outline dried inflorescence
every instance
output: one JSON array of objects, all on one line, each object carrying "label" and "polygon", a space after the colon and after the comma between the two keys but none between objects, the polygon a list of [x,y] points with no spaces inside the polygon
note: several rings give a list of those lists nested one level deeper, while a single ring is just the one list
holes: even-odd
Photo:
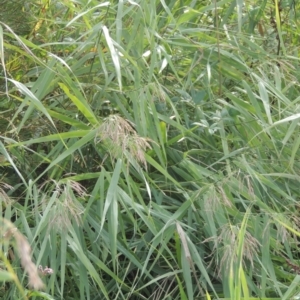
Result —
[{"label": "dried inflorescence", "polygon": [[228,207],[232,207],[232,203],[231,202],[228,198],[224,189],[221,185],[216,187],[215,185],[211,185],[209,189],[205,195],[205,201],[204,206],[206,211],[214,213],[218,209],[219,205],[223,205]]},{"label": "dried inflorescence", "polygon": [[[85,188],[76,181],[69,180],[65,183],[61,183],[55,182],[55,191],[56,199],[53,203],[51,210],[51,220],[49,223],[49,227],[58,229],[59,230],[68,230],[70,227],[73,219],[77,225],[81,225],[81,216],[84,211],[84,209],[77,199],[76,195],[81,198],[86,197],[87,195]],[[50,199],[47,197],[41,202],[40,209],[45,211],[45,208],[54,195]]]},{"label": "dried inflorescence", "polygon": [[147,166],[145,155],[146,150],[151,148],[149,143],[149,139],[144,138],[139,136],[134,129],[130,122],[117,115],[112,115],[108,117],[98,129],[97,137],[95,139],[96,144],[102,141],[107,141],[110,154],[113,158],[120,157],[124,153],[128,153],[146,168]]},{"label": "dried inflorescence", "polygon": [[[218,251],[220,253],[221,257],[219,265],[219,276],[222,269],[228,271],[230,267],[231,262],[237,260],[237,245],[239,237],[238,237],[240,229],[239,227],[228,224],[228,225],[222,227],[218,236],[207,239],[203,242],[209,242],[214,241],[214,252]],[[244,236],[243,249],[243,263],[245,263],[245,259],[247,259],[253,267],[253,262],[255,255],[259,252],[260,242],[248,232],[246,231]]]},{"label": "dried inflorescence", "polygon": [[29,286],[34,289],[39,290],[44,288],[44,284],[39,275],[38,269],[32,261],[31,256],[31,248],[28,242],[24,236],[14,227],[12,223],[4,219],[1,219],[1,228],[4,232],[3,237],[4,241],[8,243],[12,237],[14,238],[17,250],[20,258],[21,264],[24,269],[28,275],[29,282]]},{"label": "dried inflorescence", "polygon": [[32,262],[31,257],[31,249],[29,244],[23,235],[21,235],[17,230],[14,235],[16,242],[19,255],[21,260],[21,264],[24,269],[27,273],[29,278],[29,285],[34,289],[41,289],[45,286],[44,285],[40,277],[39,276],[38,271],[36,265]]},{"label": "dried inflorescence", "polygon": [[39,274],[42,274],[40,275],[45,276],[53,274],[54,271],[52,270],[54,269],[48,268],[46,265],[44,269],[40,264],[38,268]]},{"label": "dried inflorescence", "polygon": [[8,205],[12,203],[12,201],[10,197],[9,197],[5,191],[6,190],[11,190],[13,189],[12,186],[9,185],[3,182],[0,182],[0,201],[4,202],[6,206],[7,205]]}]

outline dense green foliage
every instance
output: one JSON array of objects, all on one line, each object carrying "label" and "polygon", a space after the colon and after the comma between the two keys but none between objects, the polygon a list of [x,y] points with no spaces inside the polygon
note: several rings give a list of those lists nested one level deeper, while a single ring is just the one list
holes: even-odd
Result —
[{"label": "dense green foliage", "polygon": [[[0,279],[3,283],[0,292],[1,299],[45,299],[290,299],[299,294],[300,276],[296,276],[298,259],[300,176],[299,147],[300,89],[298,79],[300,75],[298,42],[300,30],[299,22],[300,6],[295,0],[224,1],[148,0],[102,2],[94,0],[41,0],[30,3],[31,14],[26,14],[26,7],[21,7],[30,30],[20,32],[9,23],[10,17],[1,18],[0,49],[2,69],[0,103],[0,194],[2,218]],[[43,291],[33,290],[41,287],[33,262],[39,267],[45,286]],[[32,247],[32,262],[29,256],[30,251],[26,239]],[[53,274],[46,274],[46,265],[53,270]]]}]

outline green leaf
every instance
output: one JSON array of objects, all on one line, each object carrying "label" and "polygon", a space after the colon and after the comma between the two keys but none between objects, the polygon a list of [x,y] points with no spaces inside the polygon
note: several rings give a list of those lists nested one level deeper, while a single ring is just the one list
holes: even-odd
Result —
[{"label": "green leaf", "polygon": [[15,279],[15,274],[13,274],[9,272],[4,270],[0,270],[0,281],[14,281]]}]

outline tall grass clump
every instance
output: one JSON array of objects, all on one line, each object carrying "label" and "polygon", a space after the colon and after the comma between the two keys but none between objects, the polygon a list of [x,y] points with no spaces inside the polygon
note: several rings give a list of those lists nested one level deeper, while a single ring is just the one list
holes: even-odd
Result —
[{"label": "tall grass clump", "polygon": [[[8,243],[2,243],[2,298],[21,296],[36,299],[216,299],[297,299],[299,292],[298,260],[299,216],[299,88],[298,17],[300,5],[292,1],[147,1],[82,1],[37,1],[32,3],[30,29],[25,34],[18,32],[5,19],[1,20],[0,43],[3,88],[0,97],[0,197],[3,217],[11,222],[27,251],[27,260],[10,255]],[[43,291],[32,280],[26,262],[42,277]],[[16,237],[16,249],[21,246]]]}]

